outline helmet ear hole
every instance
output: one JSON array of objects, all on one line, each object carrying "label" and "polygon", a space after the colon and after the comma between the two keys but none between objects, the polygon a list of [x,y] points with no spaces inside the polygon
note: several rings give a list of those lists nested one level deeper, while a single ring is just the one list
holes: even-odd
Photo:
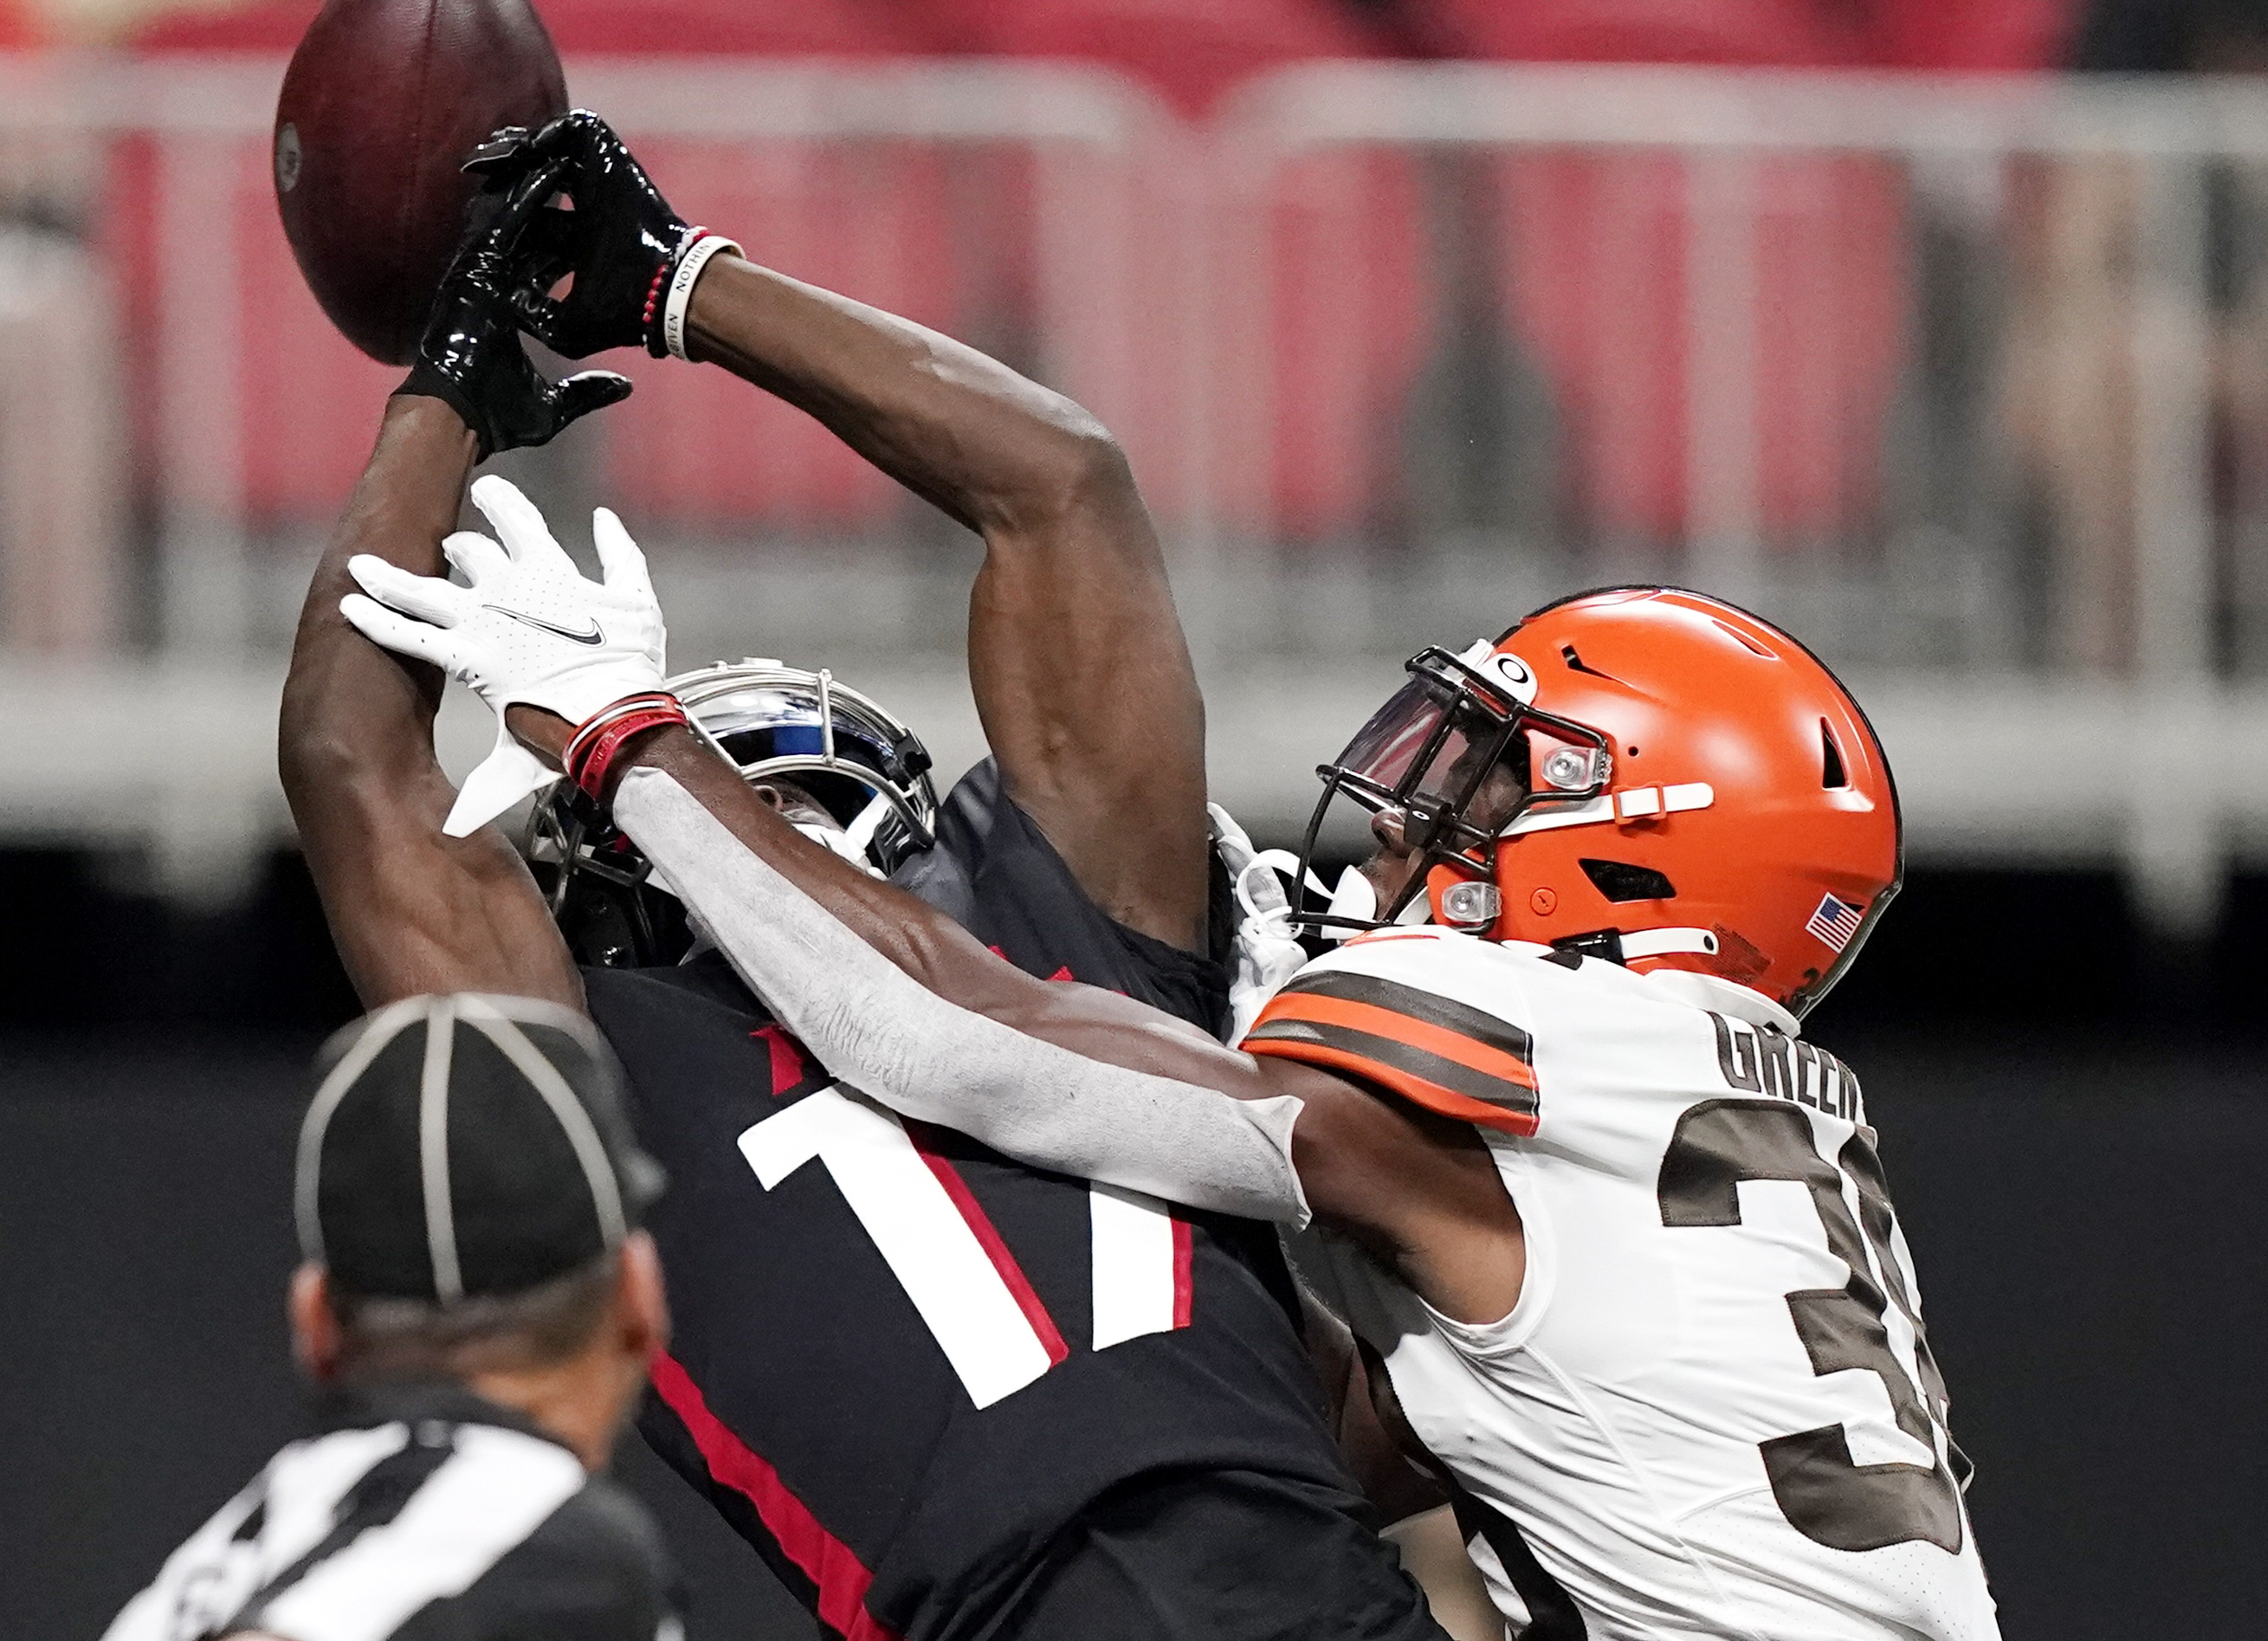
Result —
[{"label": "helmet ear hole", "polygon": [[1675,898],[1676,891],[1670,880],[1658,871],[1626,863],[1585,857],[1579,862],[1580,868],[1605,899],[1615,903]]},{"label": "helmet ear hole", "polygon": [[1837,745],[1827,719],[1819,721],[1822,750],[1822,788],[1831,790],[1849,787],[1850,781]]}]

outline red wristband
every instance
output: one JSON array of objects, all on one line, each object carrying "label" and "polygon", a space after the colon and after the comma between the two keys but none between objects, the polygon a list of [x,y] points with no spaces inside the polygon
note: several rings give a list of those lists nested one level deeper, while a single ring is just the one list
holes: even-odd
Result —
[{"label": "red wristband", "polygon": [[[648,341],[649,351],[655,351],[653,344],[658,335],[657,323],[663,309],[664,293],[686,252],[710,234],[710,230],[704,226],[695,225],[688,228],[673,254],[657,268],[643,305],[642,321]],[[666,351],[657,351],[655,357],[666,357]]]},{"label": "red wristband", "polygon": [[561,756],[562,767],[571,777],[592,737],[627,714],[646,708],[665,708],[674,703],[674,697],[663,690],[637,693],[618,698],[592,715],[572,732]]},{"label": "red wristband", "polygon": [[630,740],[646,730],[670,725],[684,725],[688,721],[683,707],[666,693],[629,697],[610,705],[578,728],[566,747],[562,762],[567,775],[594,801],[601,801],[612,764]]}]

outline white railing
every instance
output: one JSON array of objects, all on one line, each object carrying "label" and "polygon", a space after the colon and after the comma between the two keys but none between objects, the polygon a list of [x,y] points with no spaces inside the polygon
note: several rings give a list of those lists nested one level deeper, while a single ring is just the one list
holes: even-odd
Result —
[{"label": "white railing", "polygon": [[[1454,66],[1319,65],[1268,77],[1195,129],[1108,74],[1024,65],[766,66],[573,63],[571,89],[630,133],[688,213],[729,225],[770,261],[965,335],[1077,396],[1122,434],[1165,529],[1214,706],[1217,785],[1275,830],[1307,806],[1310,768],[1388,687],[1401,653],[1494,627],[1553,593],[1616,578],[1675,578],[1757,604],[1847,668],[1883,724],[1922,854],[2124,862],[2152,916],[2177,933],[2211,926],[2227,871],[2268,843],[2262,675],[2268,665],[2268,99],[2242,87]],[[18,724],[0,833],[158,841],[177,881],[212,892],[281,826],[265,749],[281,647],[314,543],[346,489],[390,377],[331,335],[289,264],[269,197],[266,149],[278,63],[117,63],[0,59],[0,208],[83,232],[0,228],[0,693]],[[513,466],[559,508],[608,499],[632,517],[678,607],[678,656],[761,649],[839,657],[934,701],[947,755],[974,755],[974,723],[951,680],[968,558],[930,517],[798,416],[719,377],[632,361],[633,401]],[[139,718],[162,727],[164,755],[117,756]]]},{"label": "white railing", "polygon": [[[1329,66],[1280,74],[1248,91],[1219,146],[1245,223],[1320,156],[1395,156],[1425,167],[1423,296],[1458,342],[1521,350],[1557,401],[1561,483],[1635,438],[1677,459],[1650,495],[1502,541],[1570,573],[1662,569],[1800,618],[1846,659],[1897,666],[1989,663],[2173,679],[2214,670],[2215,528],[2257,513],[2258,482],[2217,501],[2211,490],[2216,415],[2213,369],[2248,383],[2268,377],[2268,350],[2241,327],[2264,310],[2250,290],[2219,308],[2209,298],[2208,246],[2268,220],[2268,96],[2235,85],[2090,89],[2048,80],[1970,81],[1617,70]],[[1932,402],[1951,349],[1985,395],[1964,406]],[[2024,508],[2055,513],[2038,566],[2013,562]],[[1836,447],[1808,418],[1871,413],[1871,436]],[[1951,635],[1898,630],[1904,605],[1938,608]],[[1265,328],[1266,281],[1237,288],[1247,332]],[[1351,300],[1375,267],[1323,266]],[[2058,371],[2098,395],[2085,406],[2058,401]],[[1967,482],[1962,512],[1932,506],[1948,479]],[[1454,322],[1491,281],[1484,323]],[[2257,280],[2268,267],[2257,254],[2222,276]],[[2034,432],[2015,412],[2081,422]],[[1574,320],[1580,336],[1536,335]],[[2010,402],[2043,375],[2035,402]]]}]

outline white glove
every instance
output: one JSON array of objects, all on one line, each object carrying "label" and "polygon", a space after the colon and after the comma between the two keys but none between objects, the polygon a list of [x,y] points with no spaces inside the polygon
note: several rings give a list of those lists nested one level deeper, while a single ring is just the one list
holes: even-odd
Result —
[{"label": "white glove", "polygon": [[450,836],[466,836],[530,794],[548,789],[560,776],[516,741],[504,725],[504,709],[516,703],[540,707],[577,725],[623,697],[662,688],[666,629],[642,554],[613,511],[601,508],[593,514],[593,537],[604,585],[585,579],[551,534],[538,508],[509,481],[486,475],[471,486],[471,498],[497,532],[497,541],[471,531],[453,534],[442,543],[444,555],[470,585],[415,575],[372,555],[357,555],[347,567],[364,592],[344,598],[341,613],[364,636],[389,650],[431,663],[475,690],[498,717],[496,747],[464,783],[444,827]]},{"label": "white glove", "polygon": [[1292,908],[1278,872],[1297,872],[1298,862],[1285,850],[1256,851],[1243,828],[1219,804],[1209,804],[1214,848],[1228,872],[1240,914],[1233,945],[1230,994],[1233,1023],[1229,1043],[1239,1043],[1266,1002],[1308,961],[1307,953],[1292,934],[1288,919]]}]

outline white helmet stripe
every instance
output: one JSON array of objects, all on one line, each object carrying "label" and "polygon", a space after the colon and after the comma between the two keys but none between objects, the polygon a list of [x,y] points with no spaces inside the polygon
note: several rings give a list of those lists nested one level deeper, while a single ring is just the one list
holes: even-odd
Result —
[{"label": "white helmet stripe", "polygon": [[1707,783],[1690,783],[1661,787],[1640,787],[1602,795],[1580,805],[1534,808],[1518,815],[1498,835],[1511,837],[1575,826],[1617,821],[1629,822],[1657,816],[1707,808],[1714,805],[1714,790]]},{"label": "white helmet stripe", "polygon": [[427,1014],[426,1036],[421,1076],[418,1127],[422,1184],[430,1255],[437,1299],[445,1306],[460,1300],[464,1293],[454,1225],[447,1135],[450,1081],[456,1024],[455,998],[445,997],[434,1000]]}]

